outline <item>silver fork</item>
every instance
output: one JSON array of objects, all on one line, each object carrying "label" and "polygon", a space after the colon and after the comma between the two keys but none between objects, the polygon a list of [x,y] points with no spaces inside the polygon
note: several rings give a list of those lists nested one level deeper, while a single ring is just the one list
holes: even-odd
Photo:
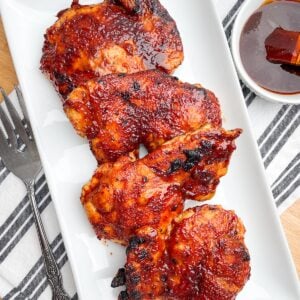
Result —
[{"label": "silver fork", "polygon": [[[0,155],[7,169],[23,181],[26,186],[32,209],[35,223],[42,252],[46,271],[46,275],[52,289],[52,299],[59,300],[66,300],[70,299],[63,287],[62,278],[60,271],[57,265],[49,244],[42,222],[35,198],[34,185],[36,177],[41,170],[41,163],[38,152],[31,129],[23,98],[20,90],[16,88],[17,95],[21,109],[22,109],[26,126],[26,130],[18,113],[3,89],[0,86],[0,90],[4,100],[0,105],[0,118],[7,135],[8,140],[0,126]],[[4,102],[11,118],[10,119],[3,108]],[[18,138],[22,140],[22,143],[18,143]]]}]

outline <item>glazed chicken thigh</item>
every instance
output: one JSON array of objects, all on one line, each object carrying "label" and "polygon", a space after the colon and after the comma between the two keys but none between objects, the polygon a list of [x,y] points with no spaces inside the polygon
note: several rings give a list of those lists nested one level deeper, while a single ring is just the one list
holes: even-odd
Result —
[{"label": "glazed chicken thigh", "polygon": [[226,174],[227,169],[231,155],[235,148],[234,141],[240,134],[240,130],[226,131],[222,129],[212,129],[208,127],[175,138],[164,144],[158,149],[152,152],[141,159],[137,159],[133,153],[122,157],[113,163],[104,163],[98,168],[90,182],[83,187],[81,199],[89,219],[98,237],[113,240],[126,245],[130,237],[134,235],[136,230],[145,226],[150,226],[164,232],[175,217],[182,212],[184,199],[189,198],[204,200],[212,197],[219,182],[219,178]]},{"label": "glazed chicken thigh", "polygon": [[58,20],[46,31],[41,62],[41,69],[51,80],[60,94],[64,98],[76,87],[93,78],[112,73],[133,73],[139,71],[156,68],[171,74],[175,68],[180,65],[183,59],[183,47],[176,24],[167,11],[158,0],[106,0],[99,4],[91,5],[79,5],[77,1],[73,1],[72,7],[58,13]]},{"label": "glazed chicken thigh", "polygon": [[180,134],[196,130],[202,126],[209,124],[215,127],[220,127],[222,122],[219,102],[212,92],[199,86],[181,82],[176,78],[156,70],[151,70],[128,75],[122,74],[104,76],[98,80],[92,80],[74,90],[64,103],[65,112],[76,130],[82,136],[87,137],[90,142],[91,148],[99,163],[114,161],[119,157],[137,149],[141,143],[151,152],[163,143]]},{"label": "glazed chicken thigh", "polygon": [[135,300],[139,299],[152,300],[233,300],[250,277],[250,257],[244,242],[245,229],[242,222],[233,211],[227,211],[220,206],[208,205],[199,206],[185,211],[174,220],[167,232],[162,233],[151,225],[140,228],[130,240],[127,250],[127,262],[124,269],[120,270],[112,283],[113,288],[126,284],[126,290],[120,293],[119,299]]},{"label": "glazed chicken thigh", "polygon": [[[80,5],[78,0],[73,0],[71,7],[59,12],[57,21],[46,31],[40,68],[53,83],[62,100],[64,111],[78,134],[89,141],[90,147],[98,162],[98,167],[90,181],[82,188],[81,202],[98,238],[114,241],[127,247],[127,262],[113,280],[112,287],[126,285],[126,290],[120,293],[119,300],[230,300],[235,298],[250,276],[249,254],[244,242],[245,227],[234,212],[225,210],[221,206],[207,205],[184,210],[185,201],[189,199],[203,201],[213,197],[221,177],[225,175],[235,146],[235,140],[242,133],[241,129],[223,130],[220,105],[214,93],[198,84],[185,83],[170,75],[182,62],[184,57],[182,42],[175,22],[158,0],[108,0],[92,5]],[[138,149],[142,143],[150,153],[140,159]]]}]

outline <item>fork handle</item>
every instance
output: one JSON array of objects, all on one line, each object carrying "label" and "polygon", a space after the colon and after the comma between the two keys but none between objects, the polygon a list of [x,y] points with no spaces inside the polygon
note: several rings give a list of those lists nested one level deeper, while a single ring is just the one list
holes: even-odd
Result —
[{"label": "fork handle", "polygon": [[39,212],[35,198],[34,185],[34,180],[29,182],[25,182],[33,213],[35,223],[37,230],[39,240],[43,256],[47,279],[51,286],[53,295],[52,298],[54,300],[69,300],[71,299],[65,291],[63,287],[62,278],[61,274],[50,247]]}]

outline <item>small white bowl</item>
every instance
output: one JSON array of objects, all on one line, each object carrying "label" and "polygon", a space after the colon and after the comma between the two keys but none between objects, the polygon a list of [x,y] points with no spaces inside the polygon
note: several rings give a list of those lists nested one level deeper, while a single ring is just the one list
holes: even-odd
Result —
[{"label": "small white bowl", "polygon": [[246,71],[241,60],[239,43],[240,45],[240,36],[245,24],[249,18],[254,12],[257,9],[263,4],[263,0],[246,0],[242,6],[238,14],[233,27],[231,45],[233,58],[235,62],[236,67],[239,74],[244,83],[254,92],[260,97],[270,101],[283,103],[296,104],[300,104],[300,93],[296,94],[288,95],[274,93],[265,89],[261,87],[253,80],[250,77]]}]

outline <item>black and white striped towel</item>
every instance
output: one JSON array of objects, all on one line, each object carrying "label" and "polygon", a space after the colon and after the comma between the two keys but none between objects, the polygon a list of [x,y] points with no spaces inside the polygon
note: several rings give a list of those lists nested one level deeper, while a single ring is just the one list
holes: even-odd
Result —
[{"label": "black and white striped towel", "polygon": [[[0,159],[0,295],[4,300],[17,299],[51,299],[51,291],[47,284],[38,241],[34,225],[29,202],[25,195],[25,189],[20,181],[15,178],[5,167]],[[284,105],[269,103],[258,98],[241,83],[243,91],[255,134],[276,204],[280,213],[295,201],[300,195],[300,105]],[[69,294],[76,300],[77,296],[70,268],[48,189],[44,176],[42,173],[36,182],[36,194],[39,206],[49,239],[64,278],[64,284]],[[244,0],[214,0],[217,4],[220,17],[223,21],[224,29],[229,40],[234,19],[240,7]]]}]

